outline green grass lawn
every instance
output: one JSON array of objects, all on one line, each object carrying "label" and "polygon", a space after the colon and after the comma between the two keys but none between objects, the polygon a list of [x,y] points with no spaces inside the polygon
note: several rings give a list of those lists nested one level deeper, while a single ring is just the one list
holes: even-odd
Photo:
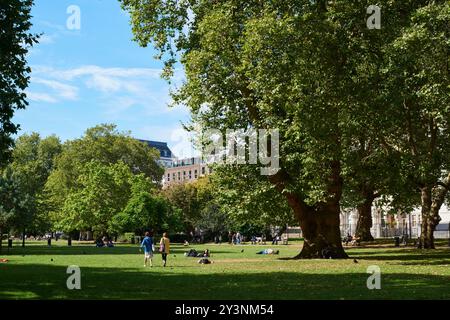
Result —
[{"label": "green grass lawn", "polygon": [[[119,245],[114,248],[96,248],[91,245],[81,245],[76,243],[71,247],[67,247],[67,242],[59,241],[50,248],[41,243],[28,243],[26,249],[15,245],[8,254],[4,246],[1,258],[9,259],[9,263],[0,263],[0,299],[283,299],[450,299],[450,249],[444,245],[433,251],[427,252],[408,247],[395,248],[391,245],[346,249],[352,259],[344,260],[291,260],[301,248],[301,243],[276,246],[280,251],[280,256],[256,255],[257,251],[273,246],[254,246],[250,245],[232,246],[226,244],[193,246],[198,251],[207,248],[211,249],[213,265],[199,265],[196,258],[187,258],[182,254],[188,249],[174,244],[168,260],[168,267],[162,268],[160,254],[155,255],[153,268],[143,268],[143,256],[136,245]],[[381,290],[368,290],[365,284],[369,275],[365,272],[370,264],[381,267]],[[78,265],[81,269],[81,290],[68,290],[66,286],[68,265]]]}]

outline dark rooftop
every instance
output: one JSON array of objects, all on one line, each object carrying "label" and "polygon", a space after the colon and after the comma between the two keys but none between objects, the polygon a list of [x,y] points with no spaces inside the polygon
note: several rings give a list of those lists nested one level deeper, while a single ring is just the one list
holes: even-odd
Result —
[{"label": "dark rooftop", "polygon": [[138,140],[145,143],[148,145],[153,148],[157,149],[160,153],[160,157],[163,158],[173,158],[173,156],[172,152],[168,146],[166,142],[162,142],[145,140],[140,139]]}]

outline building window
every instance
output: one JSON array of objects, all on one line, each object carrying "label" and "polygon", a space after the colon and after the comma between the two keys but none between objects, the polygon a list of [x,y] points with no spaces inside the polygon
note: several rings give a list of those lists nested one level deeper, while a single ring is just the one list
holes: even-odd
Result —
[{"label": "building window", "polygon": [[205,167],[202,167],[202,175],[205,175]]},{"label": "building window", "polygon": [[209,168],[209,173],[212,174],[213,172],[213,168]]},{"label": "building window", "polygon": [[167,181],[170,181],[170,174],[167,174]]},{"label": "building window", "polygon": [[193,171],[189,170],[189,180],[193,179],[192,178],[192,172]]},{"label": "building window", "polygon": [[178,181],[182,180],[181,179],[180,176],[180,172],[178,172]]},{"label": "building window", "polygon": [[197,179],[198,177],[198,172],[196,169],[194,172],[194,178]]}]

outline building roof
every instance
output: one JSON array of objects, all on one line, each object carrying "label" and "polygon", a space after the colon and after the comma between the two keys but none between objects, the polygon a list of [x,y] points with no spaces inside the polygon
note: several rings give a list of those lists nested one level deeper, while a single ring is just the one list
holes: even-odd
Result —
[{"label": "building roof", "polygon": [[174,156],[172,152],[168,146],[166,142],[164,142],[145,140],[140,139],[138,140],[145,143],[148,145],[153,148],[157,149],[160,153],[160,158],[174,158]]}]

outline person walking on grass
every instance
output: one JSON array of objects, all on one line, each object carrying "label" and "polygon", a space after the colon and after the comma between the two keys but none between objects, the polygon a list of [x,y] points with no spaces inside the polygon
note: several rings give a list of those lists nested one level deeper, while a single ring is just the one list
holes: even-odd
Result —
[{"label": "person walking on grass", "polygon": [[153,249],[153,239],[151,236],[150,232],[146,232],[143,240],[140,247],[143,248],[144,248],[144,267],[147,267],[147,262],[151,263],[150,264],[150,267],[152,267]]},{"label": "person walking on grass", "polygon": [[163,265],[163,267],[165,267],[167,262],[167,257],[170,252],[170,238],[169,240],[168,235],[165,231],[163,234],[163,236],[160,241],[160,251],[162,255]]}]

